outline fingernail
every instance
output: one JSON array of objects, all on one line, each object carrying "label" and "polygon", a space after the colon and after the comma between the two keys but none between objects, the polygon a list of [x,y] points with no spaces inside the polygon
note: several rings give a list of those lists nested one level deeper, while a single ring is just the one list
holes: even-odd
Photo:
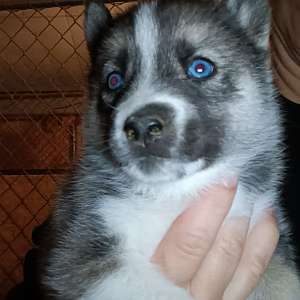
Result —
[{"label": "fingernail", "polygon": [[230,189],[236,188],[238,184],[238,180],[239,180],[237,176],[233,176],[231,177],[225,178],[222,180],[222,184],[225,188]]}]

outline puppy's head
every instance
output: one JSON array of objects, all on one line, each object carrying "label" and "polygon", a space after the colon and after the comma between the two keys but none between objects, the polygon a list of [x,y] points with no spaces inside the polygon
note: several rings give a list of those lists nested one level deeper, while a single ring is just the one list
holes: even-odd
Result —
[{"label": "puppy's head", "polygon": [[146,1],[124,15],[113,19],[101,1],[92,0],[87,3],[85,28],[87,41],[91,56],[91,70],[89,80],[89,89],[92,106],[89,117],[92,121],[88,132],[87,143],[98,145],[115,162],[119,164],[129,174],[145,181],[174,180],[199,171],[208,167],[223,156],[232,155],[241,150],[242,145],[247,148],[247,144],[259,131],[256,113],[268,96],[262,87],[268,83],[269,77],[266,66],[269,25],[269,17],[267,4],[264,0],[176,1]]}]

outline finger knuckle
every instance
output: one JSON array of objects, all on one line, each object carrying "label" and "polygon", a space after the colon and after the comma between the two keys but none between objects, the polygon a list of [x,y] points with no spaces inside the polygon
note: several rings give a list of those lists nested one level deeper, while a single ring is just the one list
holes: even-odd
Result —
[{"label": "finger knuckle", "polygon": [[254,254],[250,262],[249,269],[250,279],[249,277],[250,282],[254,283],[255,284],[261,277],[264,273],[268,263],[268,259],[263,255],[257,253],[255,254]]},{"label": "finger knuckle", "polygon": [[191,233],[184,233],[180,235],[177,241],[177,245],[176,245],[178,250],[185,255],[191,256],[194,257],[198,257],[207,252],[211,244],[211,240],[210,236],[208,232],[202,231],[198,232]]},{"label": "finger knuckle", "polygon": [[244,246],[244,239],[240,237],[231,235],[229,234],[224,234],[220,239],[217,249],[218,250],[220,255],[226,259],[230,261],[232,261],[236,260],[241,256]]}]

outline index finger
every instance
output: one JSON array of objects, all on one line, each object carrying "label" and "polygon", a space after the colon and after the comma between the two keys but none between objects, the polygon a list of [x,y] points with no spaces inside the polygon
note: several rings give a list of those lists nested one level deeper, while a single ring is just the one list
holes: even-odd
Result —
[{"label": "index finger", "polygon": [[202,262],[215,240],[218,232],[224,220],[230,209],[236,190],[237,180],[233,180],[230,185],[218,185],[210,189],[197,200],[182,214],[176,219],[159,245],[153,259],[154,262],[159,264],[164,273],[177,285],[184,286],[191,280],[199,268]]}]

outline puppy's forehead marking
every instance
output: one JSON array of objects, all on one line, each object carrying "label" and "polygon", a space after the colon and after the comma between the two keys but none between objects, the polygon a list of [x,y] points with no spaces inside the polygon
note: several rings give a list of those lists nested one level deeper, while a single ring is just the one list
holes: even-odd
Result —
[{"label": "puppy's forehead marking", "polygon": [[136,44],[140,51],[141,57],[141,76],[147,79],[151,75],[156,57],[157,48],[158,44],[158,31],[155,13],[155,2],[150,4],[145,4],[140,7],[135,17],[135,25],[134,31]]}]

